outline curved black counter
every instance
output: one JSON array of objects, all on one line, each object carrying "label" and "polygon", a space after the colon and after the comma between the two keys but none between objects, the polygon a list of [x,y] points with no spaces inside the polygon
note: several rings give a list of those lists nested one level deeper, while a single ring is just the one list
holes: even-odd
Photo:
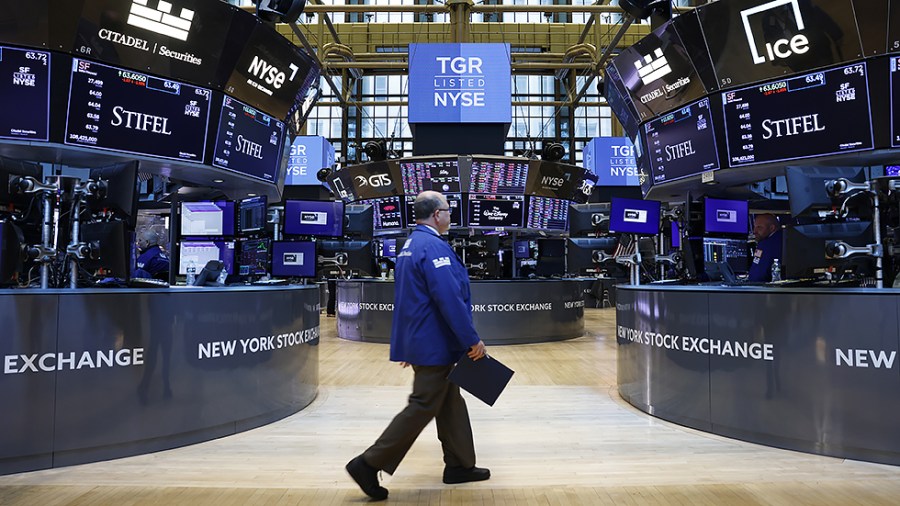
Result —
[{"label": "curved black counter", "polygon": [[[475,328],[487,345],[535,343],[569,339],[584,335],[584,303],[582,282],[578,280],[508,280],[504,281],[471,281],[471,290]],[[339,337],[352,340],[389,344],[394,300],[394,282],[390,280],[339,280],[337,294],[337,324]]]},{"label": "curved black counter", "polygon": [[632,405],[655,416],[698,429],[755,443],[839,457],[900,465],[900,372],[898,322],[900,315],[900,290],[848,289],[839,290],[699,287],[618,286],[617,298],[618,385],[620,395]]},{"label": "curved black counter", "polygon": [[209,440],[257,427],[299,411],[316,397],[318,380],[319,290],[315,286],[269,287],[78,290],[0,290],[0,325],[4,330],[0,345],[3,373],[0,377],[0,405],[5,406],[0,421],[0,474],[55,467],[146,453]]}]

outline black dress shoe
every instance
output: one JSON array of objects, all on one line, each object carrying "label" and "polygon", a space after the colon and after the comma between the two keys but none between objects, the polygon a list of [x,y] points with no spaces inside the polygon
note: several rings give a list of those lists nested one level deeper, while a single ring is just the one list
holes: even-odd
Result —
[{"label": "black dress shoe", "polygon": [[446,484],[457,484],[471,482],[488,480],[490,477],[490,469],[474,467],[470,468],[454,467],[446,466],[443,475],[443,482]]},{"label": "black dress shoe", "polygon": [[388,490],[379,485],[377,474],[378,470],[366,463],[362,456],[360,455],[350,461],[345,467],[347,471],[364,493],[374,500],[378,501],[385,500],[388,496]]}]

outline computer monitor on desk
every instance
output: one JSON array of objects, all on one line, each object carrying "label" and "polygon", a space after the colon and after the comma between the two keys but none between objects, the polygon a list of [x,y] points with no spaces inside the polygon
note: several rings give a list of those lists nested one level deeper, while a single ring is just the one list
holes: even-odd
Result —
[{"label": "computer monitor on desk", "polygon": [[598,274],[603,270],[614,268],[615,263],[609,262],[604,264],[596,263],[594,260],[595,256],[594,251],[600,251],[608,255],[612,255],[616,250],[619,241],[614,237],[606,237],[602,238],[571,238],[567,240],[566,247],[566,270],[569,274],[582,275],[594,275]]},{"label": "computer monitor on desk", "polygon": [[786,279],[819,277],[828,267],[837,267],[843,270],[854,270],[857,274],[868,275],[873,274],[874,258],[866,255],[859,255],[844,259],[826,259],[825,248],[827,241],[841,240],[853,246],[863,246],[873,243],[874,237],[871,222],[848,222],[846,223],[832,223],[801,225],[786,228],[784,234],[783,263],[783,274]]}]

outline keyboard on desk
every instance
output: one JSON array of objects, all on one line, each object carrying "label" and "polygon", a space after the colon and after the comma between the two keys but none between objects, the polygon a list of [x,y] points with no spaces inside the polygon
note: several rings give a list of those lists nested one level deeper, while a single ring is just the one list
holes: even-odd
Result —
[{"label": "keyboard on desk", "polygon": [[167,288],[170,286],[168,282],[151,278],[133,278],[128,281],[128,286],[132,288]]},{"label": "keyboard on desk", "polygon": [[817,280],[814,278],[801,278],[797,279],[786,279],[764,283],[765,286],[781,288],[798,287],[810,287],[814,286]]},{"label": "keyboard on desk", "polygon": [[276,286],[287,285],[288,281],[284,279],[269,279],[267,280],[261,280],[252,282],[252,285],[257,286]]}]

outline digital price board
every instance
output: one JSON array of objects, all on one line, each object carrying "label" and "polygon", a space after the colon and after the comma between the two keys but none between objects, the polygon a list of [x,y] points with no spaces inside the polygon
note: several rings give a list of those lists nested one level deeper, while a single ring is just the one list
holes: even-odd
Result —
[{"label": "digital price board", "polygon": [[0,46],[0,107],[5,112],[0,117],[0,138],[45,141],[49,140],[50,53],[46,52]]},{"label": "digital price board", "polygon": [[891,145],[894,147],[900,147],[900,57],[895,56],[890,58],[889,62],[890,68],[890,82],[891,138]]},{"label": "digital price board", "polygon": [[408,194],[416,195],[427,190],[432,190],[444,193],[450,192],[457,193],[461,191],[458,159],[448,160],[420,160],[400,161],[400,167],[404,192]]},{"label": "digital price board", "polygon": [[[450,208],[451,227],[460,227],[464,226],[463,221],[463,207],[462,194],[444,194]],[[405,198],[406,225],[411,228],[416,226],[416,221],[414,207],[416,196],[408,195]]]},{"label": "digital price board", "polygon": [[473,159],[471,170],[470,193],[514,195],[524,193],[527,181],[529,165],[529,160],[525,159],[519,160],[505,160]]},{"label": "digital price board", "polygon": [[558,199],[532,196],[528,198],[528,209],[525,227],[529,229],[552,230],[567,230],[568,221],[569,201]]},{"label": "digital price board", "polygon": [[250,106],[225,95],[222,107],[212,165],[271,182],[276,181],[281,163],[285,129],[284,123]]},{"label": "digital price board", "polygon": [[137,154],[201,162],[205,151],[211,91],[210,90],[107,65],[74,58],[72,67],[65,140],[66,144],[116,150]]},{"label": "digital price board", "polygon": [[469,227],[478,228],[522,228],[525,207],[524,196],[508,195],[473,195],[469,195],[468,210],[468,218],[467,222]]},{"label": "digital price board", "polygon": [[374,230],[387,230],[403,228],[403,210],[401,206],[401,196],[392,196],[367,201],[373,205],[374,215],[373,219]]},{"label": "digital price board", "polygon": [[670,181],[698,174],[711,170],[718,170],[720,166],[713,123],[711,115],[709,98],[705,98],[695,103],[646,123],[643,128],[647,144],[647,156],[649,160],[654,184]]},{"label": "digital price board", "polygon": [[865,150],[874,147],[867,82],[867,68],[864,62],[757,85],[723,93],[723,101],[729,162],[732,167]]}]

